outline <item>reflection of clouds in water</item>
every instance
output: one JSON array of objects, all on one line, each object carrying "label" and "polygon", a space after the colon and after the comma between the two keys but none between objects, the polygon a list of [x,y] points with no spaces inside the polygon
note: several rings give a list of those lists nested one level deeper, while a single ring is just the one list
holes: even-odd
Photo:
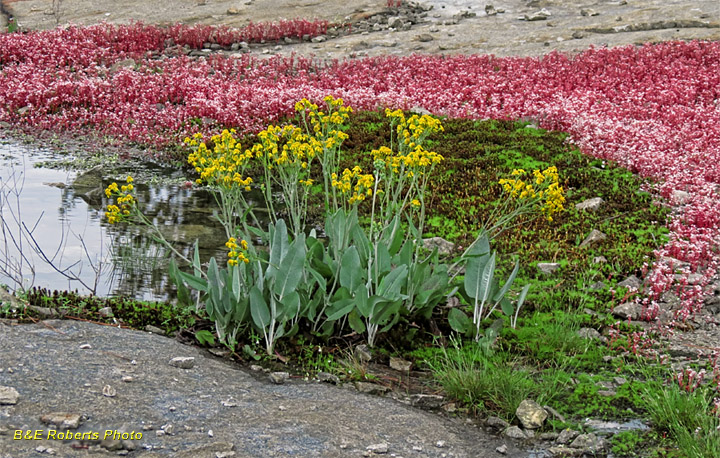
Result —
[{"label": "reflection of clouds in water", "polygon": [[[168,253],[152,243],[151,238],[138,227],[108,225],[104,220],[104,206],[92,208],[69,187],[61,189],[43,183],[71,183],[76,174],[52,169],[34,168],[33,163],[54,159],[52,152],[37,147],[12,143],[0,145],[0,178],[6,180],[14,171],[17,177],[26,179],[20,197],[21,218],[30,226],[35,226],[33,235],[48,258],[52,258],[63,243],[62,254],[57,256],[55,265],[63,269],[79,261],[83,262],[82,271],[79,264],[72,269],[90,286],[95,283],[95,273],[87,261],[88,255],[96,267],[101,260],[106,262],[96,290],[98,295],[128,295],[147,300],[160,300],[168,298],[173,290],[166,277]],[[216,203],[211,193],[177,186],[148,186],[137,182],[136,189],[138,198],[145,214],[159,225],[188,237],[194,237],[202,229],[202,241],[209,244],[201,244],[201,259],[205,260],[214,255],[219,261],[224,259],[224,230],[212,216]],[[35,267],[35,286],[50,289],[77,289],[82,293],[88,293],[78,282],[70,282],[30,250],[28,242],[24,242],[24,252]],[[192,239],[176,246],[185,256],[192,257]],[[177,171],[149,166],[153,173],[165,175],[177,175]],[[13,246],[7,255],[16,258],[20,255]],[[4,248],[0,238],[0,259],[5,257]],[[0,283],[11,283],[0,275]],[[77,236],[82,236],[86,249]]]},{"label": "reflection of clouds in water", "polygon": [[[73,193],[71,189],[51,186],[46,183],[70,183],[76,174],[65,171],[33,167],[35,162],[53,159],[50,151],[38,147],[11,143],[0,145],[0,152],[13,160],[3,162],[1,176],[6,187],[2,192],[9,200],[3,204],[12,208],[3,208],[3,218],[17,239],[20,228],[11,215],[10,210],[25,223],[39,247],[58,269],[65,269],[74,265],[71,270],[86,284],[93,285],[96,275],[87,257],[97,266],[108,252],[107,245],[108,240],[99,220],[101,214],[96,210],[88,208],[87,204]],[[77,289],[84,293],[88,292],[78,281],[70,282],[32,250],[33,241],[22,240],[22,252],[29,260],[35,271],[35,286],[50,289]],[[9,240],[6,254],[4,241],[0,240],[3,247],[0,256],[15,260],[20,258],[20,248]],[[100,287],[96,293],[106,295],[112,291],[110,287]],[[30,278],[31,270],[28,266],[23,273]],[[19,179],[13,184],[10,180],[13,174]],[[13,193],[15,185],[20,194],[16,197]],[[10,279],[0,277],[0,282],[10,282]]]}]

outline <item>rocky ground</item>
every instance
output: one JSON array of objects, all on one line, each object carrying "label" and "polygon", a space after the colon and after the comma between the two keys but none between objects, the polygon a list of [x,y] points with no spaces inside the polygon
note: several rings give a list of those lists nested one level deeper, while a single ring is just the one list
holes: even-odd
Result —
[{"label": "rocky ground", "polygon": [[[68,457],[115,455],[188,457],[195,458],[278,456],[350,457],[379,455],[413,457],[492,457],[527,456],[509,442],[470,425],[416,409],[398,401],[358,392],[350,383],[338,388],[329,383],[286,380],[286,374],[243,371],[201,350],[154,334],[80,322],[50,320],[32,325],[0,325],[0,458],[14,458],[49,455]],[[40,432],[41,440],[14,439],[17,430]],[[73,440],[47,436],[49,431],[73,432]],[[125,440],[112,434],[103,440],[106,430],[129,433]]]},{"label": "rocky ground", "polygon": [[505,0],[480,2],[467,0],[426,0],[417,4],[404,1],[401,8],[387,8],[386,0],[366,0],[361,2],[301,0],[171,0],[161,3],[138,0],[119,2],[104,0],[2,0],[5,21],[11,14],[25,30],[49,28],[70,23],[87,24],[100,22],[125,23],[136,20],[152,23],[188,23],[221,24],[237,27],[253,22],[290,18],[323,19],[338,25],[353,24],[339,28],[339,32],[307,42],[268,44],[255,51],[268,54],[285,53],[313,54],[322,59],[418,53],[492,53],[498,55],[540,55],[553,50],[573,52],[592,46],[611,46],[673,40],[720,40],[720,2],[713,0],[594,0]]}]

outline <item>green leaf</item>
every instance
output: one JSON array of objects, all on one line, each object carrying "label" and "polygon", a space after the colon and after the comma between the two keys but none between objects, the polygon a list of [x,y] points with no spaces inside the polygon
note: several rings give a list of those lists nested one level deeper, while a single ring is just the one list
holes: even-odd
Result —
[{"label": "green leaf", "polygon": [[195,332],[195,337],[199,344],[205,346],[203,345],[215,346],[215,337],[211,331],[205,330],[202,330]]},{"label": "green leaf", "polygon": [[466,269],[464,282],[466,291],[469,296],[474,299],[485,303],[490,294],[495,266],[495,254],[493,253],[488,260],[484,257],[472,258],[468,261]]},{"label": "green leaf", "polygon": [[234,303],[237,301],[234,301],[230,294],[224,294],[221,301],[220,302],[222,306],[222,310],[224,315],[229,316],[234,310]]},{"label": "green leaf", "polygon": [[396,318],[399,318],[399,314],[400,308],[402,304],[402,300],[396,300],[394,301],[386,301],[378,302],[379,309],[370,319],[371,323],[376,324],[383,324],[387,322],[392,317],[394,323]]},{"label": "green leaf", "polygon": [[313,236],[309,236],[306,240],[308,259],[313,261],[317,259],[321,260],[324,254],[324,248],[322,243]]},{"label": "green leaf", "polygon": [[246,227],[251,233],[257,237],[261,238],[263,240],[268,240],[268,233],[266,232],[262,229],[251,226]]},{"label": "green leaf", "polygon": [[250,290],[249,294],[250,302],[251,315],[256,326],[260,329],[266,329],[270,322],[270,315],[269,308],[261,291],[254,285]]},{"label": "green leaf", "polygon": [[521,290],[516,306],[516,310],[520,311],[519,310],[522,306],[523,305],[529,290],[531,286],[532,285],[528,284]]},{"label": "green leaf", "polygon": [[373,265],[371,269],[372,276],[375,284],[377,284],[382,276],[386,273],[390,271],[392,267],[390,254],[386,246],[382,244],[378,244],[375,249],[376,257],[373,262]]},{"label": "green leaf", "polygon": [[448,314],[448,321],[450,325],[453,330],[459,333],[464,334],[470,329],[471,325],[471,321],[469,317],[463,312],[457,308],[452,308]]},{"label": "green leaf", "polygon": [[280,315],[290,319],[294,318],[298,313],[301,306],[300,297],[297,291],[292,291],[281,299],[280,303],[283,307],[282,312]]},{"label": "green leaf", "polygon": [[326,311],[327,321],[334,321],[338,320],[342,318],[355,308],[355,300],[351,298],[347,298],[336,301],[331,304]]},{"label": "green leaf", "polygon": [[516,260],[514,268],[507,280],[501,289],[494,295],[492,300],[496,303],[500,301],[511,287],[514,281],[519,269],[519,262]]},{"label": "green leaf", "polygon": [[491,294],[495,268],[496,262],[496,257],[495,253],[493,253],[484,268],[481,280],[482,295],[480,298],[483,303],[486,303],[490,297]]},{"label": "green leaf", "polygon": [[294,336],[298,332],[299,328],[299,324],[297,323],[298,322],[294,323],[290,330],[286,333],[283,335],[287,338]]},{"label": "green leaf", "polygon": [[325,230],[334,251],[337,253],[342,253],[347,245],[346,234],[346,213],[341,209],[330,215],[326,221]]},{"label": "green leaf", "polygon": [[466,270],[464,276],[464,291],[469,299],[475,299],[479,297],[480,293],[480,282],[484,268],[490,258],[486,257],[475,257],[468,260],[466,266]]},{"label": "green leaf", "polygon": [[170,280],[176,285],[177,291],[178,302],[184,306],[188,307],[192,304],[190,295],[188,290],[180,275],[180,272],[174,259],[175,258],[171,258],[168,272]]},{"label": "green leaf", "polygon": [[202,278],[202,268],[200,260],[199,251],[199,243],[197,238],[194,243],[193,266],[193,270],[195,277]]},{"label": "green leaf", "polygon": [[400,226],[400,220],[399,215],[396,215],[391,222],[388,228],[391,229],[387,239],[389,240],[388,247],[388,251],[390,255],[395,255],[401,247],[404,239],[405,235]]},{"label": "green leaf", "polygon": [[306,267],[306,270],[310,276],[314,279],[318,286],[317,291],[318,295],[323,296],[327,294],[327,281],[323,275],[319,272],[311,267]]},{"label": "green leaf", "polygon": [[334,271],[332,267],[329,263],[332,262],[329,258],[311,257],[310,260],[310,264],[312,268],[325,278],[331,278]]},{"label": "green leaf", "polygon": [[281,300],[287,294],[295,290],[303,276],[303,269],[306,257],[304,234],[301,234],[289,247],[284,256],[278,261],[280,262],[277,276],[273,284],[273,292],[278,295]]},{"label": "green leaf", "polygon": [[377,290],[378,295],[383,297],[389,300],[394,301],[401,297],[400,291],[407,277],[408,270],[406,265],[401,265],[393,270],[381,280]]},{"label": "green leaf", "polygon": [[235,322],[239,324],[243,324],[246,322],[248,309],[249,301],[247,297],[243,297],[235,303],[232,318]]},{"label": "green leaf", "polygon": [[361,315],[366,317],[371,315],[373,305],[368,302],[369,296],[367,288],[365,284],[359,284],[354,291],[355,306]]},{"label": "green leaf", "polygon": [[392,261],[393,264],[398,265],[402,264],[406,265],[410,265],[413,256],[414,244],[412,240],[407,240],[398,254],[396,254]]},{"label": "green leaf", "polygon": [[394,325],[398,323],[400,319],[400,313],[396,313],[399,311],[400,307],[400,303],[398,303],[398,305],[397,310],[395,310],[393,315],[392,316],[392,320],[390,321],[384,326],[379,330],[379,333],[383,333],[386,332],[391,329]]},{"label": "green leaf", "polygon": [[178,271],[178,275],[182,281],[186,282],[190,288],[199,291],[203,292],[207,291],[208,283],[204,278],[200,277],[180,271]]},{"label": "green leaf", "polygon": [[267,270],[266,276],[270,278],[274,277],[287,254],[289,244],[286,224],[283,219],[279,219],[275,225],[270,224],[269,229],[272,238],[271,241],[269,263]]},{"label": "green leaf", "polygon": [[230,266],[229,269],[231,273],[232,277],[232,291],[235,302],[240,299],[241,287],[240,274],[240,270],[244,267],[244,263],[239,263],[243,266],[237,265],[239,266]]},{"label": "green leaf", "polygon": [[372,247],[368,238],[361,226],[359,224],[352,227],[351,232],[352,239],[354,243],[357,248],[362,264],[366,264],[370,257]]},{"label": "green leaf", "polygon": [[222,300],[224,290],[224,286],[221,279],[219,269],[214,257],[209,260],[207,276],[208,276],[208,290],[210,294],[213,299],[218,301]]},{"label": "green leaf", "polygon": [[514,309],[512,302],[508,299],[504,297],[500,300],[500,302],[501,308],[504,314],[508,316],[512,316]]},{"label": "green leaf", "polygon": [[485,256],[490,254],[490,246],[488,237],[486,232],[482,231],[475,240],[466,251],[465,256],[470,257]]},{"label": "green leaf", "polygon": [[358,251],[354,245],[345,251],[342,257],[339,277],[340,285],[345,287],[351,291],[355,291],[358,285],[363,282],[363,271]]},{"label": "green leaf", "polygon": [[301,315],[314,323],[318,313],[318,307],[320,303],[324,300],[324,290],[322,294],[314,294],[313,299],[308,301],[306,307],[301,311]]},{"label": "green leaf", "polygon": [[365,333],[366,329],[365,324],[358,314],[356,310],[352,310],[348,315],[348,323],[353,331],[359,334]]}]

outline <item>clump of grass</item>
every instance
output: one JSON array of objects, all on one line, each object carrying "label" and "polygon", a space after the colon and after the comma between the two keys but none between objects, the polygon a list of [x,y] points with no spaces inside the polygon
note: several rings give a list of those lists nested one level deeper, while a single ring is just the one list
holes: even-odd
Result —
[{"label": "clump of grass", "polygon": [[676,384],[660,388],[654,387],[645,388],[644,397],[647,410],[654,427],[669,434],[676,443],[683,456],[690,458],[715,458],[720,457],[720,418],[711,412],[712,399],[707,390],[701,387],[690,393],[683,391]]},{"label": "clump of grass", "polygon": [[519,404],[527,398],[532,398],[541,403],[550,402],[562,394],[569,378],[560,371],[550,370],[543,374],[535,374],[515,362],[505,361],[487,354],[480,346],[472,344],[463,345],[454,340],[454,345],[448,349],[444,349],[431,361],[427,361],[437,380],[449,396],[458,400],[475,412],[493,413],[509,421],[515,418],[515,412]]}]

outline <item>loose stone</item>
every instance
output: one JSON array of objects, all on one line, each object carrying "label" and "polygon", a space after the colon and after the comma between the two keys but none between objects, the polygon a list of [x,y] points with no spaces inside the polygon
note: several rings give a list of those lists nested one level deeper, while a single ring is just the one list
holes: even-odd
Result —
[{"label": "loose stone", "polygon": [[505,430],[503,434],[508,437],[513,439],[517,439],[524,440],[529,438],[527,436],[524,431],[517,426],[511,426]]},{"label": "loose stone", "polygon": [[102,394],[107,397],[115,397],[117,393],[115,389],[111,386],[109,385],[105,385],[102,390]]},{"label": "loose stone", "polygon": [[558,263],[539,263],[538,262],[537,267],[539,271],[545,274],[551,274],[560,268],[560,264]]},{"label": "loose stone", "polygon": [[369,452],[377,454],[384,454],[388,453],[389,447],[387,443],[378,443],[380,444],[375,444],[367,446],[366,449]]},{"label": "loose stone", "polygon": [[642,287],[642,282],[639,278],[634,275],[631,275],[624,280],[620,282],[619,282],[617,286],[622,287],[638,290]]},{"label": "loose stone", "polygon": [[409,372],[412,366],[412,363],[401,358],[391,357],[389,363],[389,365],[392,369],[403,372]]},{"label": "loose stone", "polygon": [[605,440],[591,433],[592,434],[583,434],[578,436],[570,445],[570,447],[584,450],[584,451],[592,453],[596,453],[602,451],[606,445]]},{"label": "loose stone", "polygon": [[376,383],[363,382],[357,381],[354,385],[357,390],[362,393],[378,395],[383,394],[390,390],[389,388],[384,386],[375,384]]},{"label": "loose stone", "polygon": [[195,357],[175,357],[170,360],[169,364],[172,366],[185,369],[189,369],[194,367],[195,361]]},{"label": "loose stone", "polygon": [[285,381],[289,379],[289,373],[287,372],[274,372],[269,375],[270,380],[272,383],[280,385],[280,384],[284,384]]},{"label": "loose stone", "polygon": [[598,210],[605,201],[600,197],[595,197],[597,198],[588,199],[575,205],[577,210],[585,210],[594,212]]},{"label": "loose stone", "polygon": [[592,328],[582,328],[577,331],[577,333],[581,338],[590,339],[600,339],[601,335],[598,331]]},{"label": "loose stone", "polygon": [[625,319],[629,319],[634,320],[638,319],[640,315],[642,307],[638,304],[630,302],[626,302],[617,306],[612,310],[612,314],[617,317]]},{"label": "loose stone", "polygon": [[490,416],[485,420],[486,425],[497,429],[501,429],[503,430],[509,427],[509,423],[502,419],[498,417],[494,416]]},{"label": "loose stone", "polygon": [[146,325],[144,329],[148,332],[159,335],[164,336],[165,332],[161,329],[155,326],[151,325]]},{"label": "loose stone", "polygon": [[444,396],[438,395],[414,394],[410,396],[412,406],[429,409],[435,409],[440,408],[445,400]]},{"label": "loose stone", "polygon": [[354,352],[355,357],[362,362],[368,362],[372,359],[372,355],[366,344],[362,344],[355,347]]},{"label": "loose stone", "polygon": [[57,426],[58,428],[65,429],[77,429],[79,426],[81,417],[80,414],[60,412],[51,412],[40,417],[40,421],[45,424]]},{"label": "loose stone", "polygon": [[538,404],[532,400],[527,399],[522,401],[516,410],[516,415],[526,429],[536,429],[541,427],[548,416],[548,413]]},{"label": "loose stone", "polygon": [[341,382],[340,381],[339,378],[335,375],[330,373],[324,372],[318,372],[317,377],[319,381],[333,384],[337,384]]},{"label": "loose stone", "polygon": [[14,405],[18,403],[19,397],[19,393],[12,387],[4,386],[0,386],[0,405]]},{"label": "loose stone", "polygon": [[584,247],[595,244],[606,239],[606,235],[600,231],[593,229],[583,242],[580,245],[580,247]]},{"label": "loose stone", "polygon": [[579,432],[574,430],[568,429],[564,429],[559,435],[555,442],[559,444],[568,444],[578,436]]},{"label": "loose stone", "polygon": [[[424,247],[430,250],[437,248],[439,255],[448,255],[452,253],[455,248],[455,244],[444,239],[440,237],[433,237],[429,238],[423,239],[423,243]],[[432,41],[432,35],[422,35],[417,39],[420,41]],[[429,39],[422,39],[422,37],[429,37]]]}]

